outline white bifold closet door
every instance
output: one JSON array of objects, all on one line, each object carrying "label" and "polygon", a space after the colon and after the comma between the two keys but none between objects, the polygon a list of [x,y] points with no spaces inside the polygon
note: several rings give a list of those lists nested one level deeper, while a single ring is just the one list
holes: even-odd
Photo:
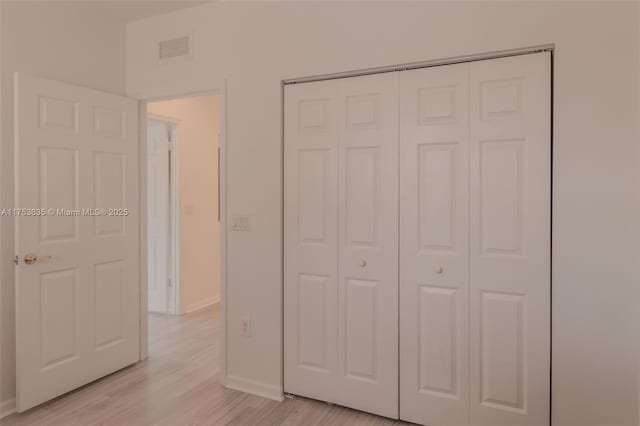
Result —
[{"label": "white bifold closet door", "polygon": [[429,425],[467,425],[469,413],[469,136],[469,63],[405,71],[400,76],[400,117],[401,122],[400,159],[401,192],[400,201],[401,222],[400,231],[400,410],[402,419]]},{"label": "white bifold closet door", "polygon": [[550,202],[551,198],[550,89],[550,53],[549,52],[408,71],[400,75],[401,157],[400,298],[400,417],[431,426],[541,426],[549,424],[550,381]]},{"label": "white bifold closet door", "polygon": [[470,272],[470,402],[470,418],[472,426],[545,426],[549,424],[550,402],[551,248],[551,91],[550,52],[540,53],[471,63],[470,68]]},{"label": "white bifold closet door", "polygon": [[285,93],[285,392],[306,396],[394,418],[398,416],[398,121],[397,73],[376,75],[286,86]]},{"label": "white bifold closet door", "polygon": [[550,209],[551,198],[550,53],[539,53],[506,58],[285,86],[285,391],[431,426],[548,426],[550,397]]}]

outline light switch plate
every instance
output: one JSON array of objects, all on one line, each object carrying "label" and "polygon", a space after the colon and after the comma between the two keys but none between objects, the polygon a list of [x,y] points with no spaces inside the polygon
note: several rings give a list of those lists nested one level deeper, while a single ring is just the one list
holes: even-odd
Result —
[{"label": "light switch plate", "polygon": [[231,229],[234,231],[251,231],[251,217],[247,215],[237,215],[233,217],[232,222]]}]

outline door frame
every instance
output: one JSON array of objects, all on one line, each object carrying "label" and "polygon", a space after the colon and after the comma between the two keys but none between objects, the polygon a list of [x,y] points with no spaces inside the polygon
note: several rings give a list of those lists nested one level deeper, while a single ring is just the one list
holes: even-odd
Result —
[{"label": "door frame", "polygon": [[[220,124],[219,135],[219,178],[218,183],[220,226],[220,321],[219,331],[221,384],[226,386],[227,376],[227,335],[226,331],[227,321],[227,311],[226,307],[227,295],[227,168],[227,137],[226,126],[227,109],[226,80],[222,80],[216,87],[192,92],[172,93],[151,97],[139,97],[139,183],[140,241],[147,241],[148,214],[147,197],[148,193],[147,170],[147,131],[148,117],[147,104],[153,102],[180,99],[184,98],[211,95],[217,95],[219,99],[219,120]],[[139,357],[141,361],[148,358],[148,255],[148,244],[140,244],[140,353]]]},{"label": "door frame", "polygon": [[[556,164],[554,160],[555,156],[555,59],[556,49],[555,42],[533,46],[443,58],[400,64],[375,67],[364,69],[324,74],[304,76],[280,80],[281,102],[280,106],[281,114],[281,144],[282,148],[281,157],[282,164],[281,175],[281,190],[283,195],[281,200],[282,218],[282,268],[284,272],[285,258],[285,228],[284,218],[285,196],[284,186],[286,177],[284,172],[285,166],[285,87],[289,85],[322,81],[415,69],[511,57],[543,52],[550,52],[550,156],[549,160],[550,164],[550,226],[549,230],[550,242],[550,274],[549,278],[550,294],[550,323],[549,336],[550,340],[549,377],[550,381],[549,396],[549,425],[553,425],[553,298],[554,264],[553,251],[554,245],[554,211],[555,187],[554,180]],[[280,349],[281,353],[281,376],[282,392],[285,397],[296,397],[284,390],[285,377],[285,368],[284,357],[286,337],[285,333],[284,314],[285,306],[284,299],[285,285],[283,274],[281,286],[281,298],[282,312]]]},{"label": "door frame", "polygon": [[180,178],[179,157],[181,128],[182,124],[181,120],[172,117],[151,113],[147,113],[147,123],[150,121],[156,121],[171,126],[170,150],[170,167],[169,172],[170,180],[169,185],[170,203],[169,201],[170,215],[169,220],[170,228],[167,245],[169,249],[169,261],[171,268],[171,272],[169,276],[172,286],[171,302],[167,305],[166,314],[179,315],[184,314],[181,304],[181,291],[180,268],[181,260],[180,241],[180,210],[178,207],[180,204],[180,193],[179,188]]}]

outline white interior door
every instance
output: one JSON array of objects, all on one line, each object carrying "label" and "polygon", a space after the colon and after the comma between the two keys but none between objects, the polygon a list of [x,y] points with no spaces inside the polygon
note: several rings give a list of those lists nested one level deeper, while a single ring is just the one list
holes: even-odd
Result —
[{"label": "white interior door", "polygon": [[[17,403],[18,411],[25,410],[135,362],[139,359],[138,182],[138,116],[137,101],[67,84],[20,75],[15,81],[16,119],[16,207],[42,209],[65,209],[69,214],[48,211],[44,216],[16,216],[16,253],[20,259],[16,269],[16,321]],[[27,264],[22,259],[28,252],[39,256],[35,263]],[[77,210],[96,209],[81,215]]]},{"label": "white interior door", "polygon": [[400,414],[402,419],[432,426],[446,425],[461,426],[468,424],[469,408],[469,253],[469,177],[468,173],[469,149],[469,63],[405,71],[400,74],[400,290]]},{"label": "white interior door", "polygon": [[550,52],[470,63],[470,94],[470,276],[471,424],[475,426],[541,426],[549,424],[550,385],[550,238],[551,168],[550,109]]},{"label": "white interior door", "polygon": [[170,173],[169,169],[170,141],[169,133],[171,129],[169,124],[161,121],[149,120],[147,136],[148,140],[148,181],[149,185],[148,198],[148,244],[149,249],[148,272],[149,281],[148,292],[148,310],[154,312],[167,313],[169,309],[169,289],[170,258],[169,254],[170,208]]},{"label": "white interior door", "polygon": [[397,298],[398,150],[397,75],[393,73],[290,86],[285,90],[285,391],[331,402],[390,417],[398,416],[398,323]]}]

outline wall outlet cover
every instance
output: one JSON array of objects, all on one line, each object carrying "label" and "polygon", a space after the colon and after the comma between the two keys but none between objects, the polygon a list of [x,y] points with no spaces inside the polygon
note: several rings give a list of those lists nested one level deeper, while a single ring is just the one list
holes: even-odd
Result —
[{"label": "wall outlet cover", "polygon": [[251,318],[247,316],[241,319],[241,335],[244,337],[250,337],[251,335]]},{"label": "wall outlet cover", "polygon": [[233,231],[251,231],[251,217],[247,215],[237,215],[232,218],[232,222],[231,227]]}]

